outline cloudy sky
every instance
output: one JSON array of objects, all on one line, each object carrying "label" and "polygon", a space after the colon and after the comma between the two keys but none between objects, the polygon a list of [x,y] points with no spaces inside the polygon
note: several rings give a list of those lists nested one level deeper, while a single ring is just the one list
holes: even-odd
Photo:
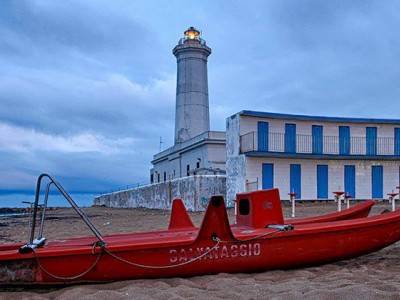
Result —
[{"label": "cloudy sky", "polygon": [[212,130],[225,130],[225,118],[244,109],[262,111],[315,115],[381,118],[400,118],[400,1],[271,1],[177,1],[89,0],[81,1],[29,0],[0,0],[0,194],[33,191],[37,175],[43,172],[53,174],[71,193],[98,193],[122,186],[148,180],[151,157],[159,151],[159,138],[164,140],[163,150],[173,144],[176,67],[176,61],[171,51],[188,27],[193,26],[202,30],[202,36],[213,51],[208,64]]}]

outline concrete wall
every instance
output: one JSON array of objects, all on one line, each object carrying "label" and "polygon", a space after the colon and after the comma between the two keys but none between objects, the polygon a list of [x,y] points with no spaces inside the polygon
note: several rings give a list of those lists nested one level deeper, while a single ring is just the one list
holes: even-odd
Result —
[{"label": "concrete wall", "polygon": [[226,155],[227,185],[227,199],[230,201],[236,198],[236,193],[242,192],[246,190],[246,158],[244,155],[240,155],[240,137],[238,133],[240,132],[240,115],[235,115],[228,118],[226,122]]},{"label": "concrete wall", "polygon": [[[182,198],[188,211],[204,211],[208,204],[209,198],[213,195],[226,195],[226,177],[219,175],[214,176],[210,175],[196,175],[177,179],[169,181],[150,185],[113,193],[97,196],[94,200],[94,205],[103,205],[111,207],[126,208],[130,208],[141,207],[155,209],[170,209],[173,198]],[[233,202],[227,201],[227,206],[233,206]]]}]

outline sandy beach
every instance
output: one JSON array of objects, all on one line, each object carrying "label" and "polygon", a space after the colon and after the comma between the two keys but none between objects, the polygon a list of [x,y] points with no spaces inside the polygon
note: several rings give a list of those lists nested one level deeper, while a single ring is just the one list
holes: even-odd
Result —
[{"label": "sandy beach", "polygon": [[[280,270],[249,274],[227,274],[223,273],[216,275],[181,278],[143,280],[132,280],[103,284],[80,285],[49,289],[21,288],[0,288],[0,299],[150,299],[343,299],[400,299],[400,242],[372,254],[346,261],[314,267],[285,271]],[[103,235],[119,233],[147,231],[167,228],[169,220],[169,211],[142,209],[115,209],[104,207],[91,207],[83,210]],[[45,227],[45,236],[49,239],[57,238],[86,236],[91,234],[77,215],[70,209],[61,208],[49,212]],[[28,233],[28,215],[16,218],[8,218],[0,217],[0,243],[26,241]],[[296,217],[303,217],[333,212],[337,209],[335,203],[302,203],[297,206]],[[374,205],[371,214],[379,214],[390,207],[387,202]],[[201,223],[203,213],[189,213],[196,226]],[[284,203],[283,207],[285,218],[290,219],[290,206]],[[232,209],[228,211],[230,219],[234,220],[234,213]]]}]

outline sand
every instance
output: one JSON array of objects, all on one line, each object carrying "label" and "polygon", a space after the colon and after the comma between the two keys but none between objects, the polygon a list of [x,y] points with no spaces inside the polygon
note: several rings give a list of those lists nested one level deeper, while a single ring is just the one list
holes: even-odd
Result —
[{"label": "sand", "polygon": [[[181,278],[143,280],[132,280],[103,284],[78,285],[51,289],[19,288],[0,288],[0,299],[148,299],[364,299],[400,299],[400,242],[375,253],[354,259],[320,266],[293,270],[281,270],[250,274],[227,274],[223,273],[216,275]],[[142,209],[114,209],[102,207],[91,207],[84,210],[102,234],[134,232],[164,229],[168,226],[169,212],[165,211]],[[50,219],[46,221],[45,234],[48,239],[64,237],[74,237],[90,235],[80,219],[73,214],[71,209],[60,209],[49,212]],[[26,241],[29,217],[8,219],[0,218],[0,243]],[[334,212],[336,207],[333,203],[298,204],[296,218]],[[371,214],[378,214],[390,207],[386,202],[374,206]],[[201,223],[203,213],[189,213],[197,226]],[[284,204],[284,216],[289,219],[290,207]],[[232,208],[228,211],[231,221],[234,217]]]}]

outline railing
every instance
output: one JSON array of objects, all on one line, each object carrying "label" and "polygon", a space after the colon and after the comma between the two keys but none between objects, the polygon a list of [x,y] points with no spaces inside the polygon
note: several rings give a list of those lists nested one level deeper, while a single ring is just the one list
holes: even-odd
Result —
[{"label": "railing", "polygon": [[361,155],[365,156],[386,155],[392,155],[400,156],[400,142],[394,138],[388,137],[366,138],[368,137],[350,137],[347,139],[340,139],[339,136],[323,136],[319,138],[310,135],[298,134],[294,136],[288,136],[284,133],[278,133],[270,132],[267,134],[259,134],[255,131],[240,136],[240,153],[245,153],[254,151],[261,152],[272,152],[322,155],[320,154],[333,155]]},{"label": "railing", "polygon": [[202,45],[206,45],[206,41],[203,39],[199,37],[194,37],[192,38],[188,37],[184,37],[179,40],[179,45],[183,45],[185,42],[186,41],[197,41]]},{"label": "railing", "polygon": [[105,194],[109,194],[126,190],[138,188],[144,186],[149,185],[152,183],[148,180],[141,182],[127,185],[118,187],[116,188],[111,189],[105,192],[96,194],[95,196],[99,196]]},{"label": "railing", "polygon": [[[43,236],[43,228],[48,200],[50,189],[53,184],[57,189],[64,197],[78,214],[101,243],[105,245],[105,241],[99,232],[87,217],[81,210],[70,196],[60,184],[53,179],[50,175],[46,174],[42,174],[38,177],[36,189],[35,200],[32,204],[33,208],[30,224],[30,233],[29,238],[27,243],[19,249],[20,253],[27,253],[31,252],[36,248],[42,246],[46,240]],[[42,182],[42,178],[48,178],[50,182],[46,186],[45,198],[43,204],[39,204],[39,200]],[[39,208],[42,208],[41,218],[40,222],[39,233],[37,238],[35,238],[36,220],[39,212]]]},{"label": "railing", "polygon": [[258,189],[258,179],[257,177],[255,181],[247,181],[246,179],[246,192],[257,191]]}]

